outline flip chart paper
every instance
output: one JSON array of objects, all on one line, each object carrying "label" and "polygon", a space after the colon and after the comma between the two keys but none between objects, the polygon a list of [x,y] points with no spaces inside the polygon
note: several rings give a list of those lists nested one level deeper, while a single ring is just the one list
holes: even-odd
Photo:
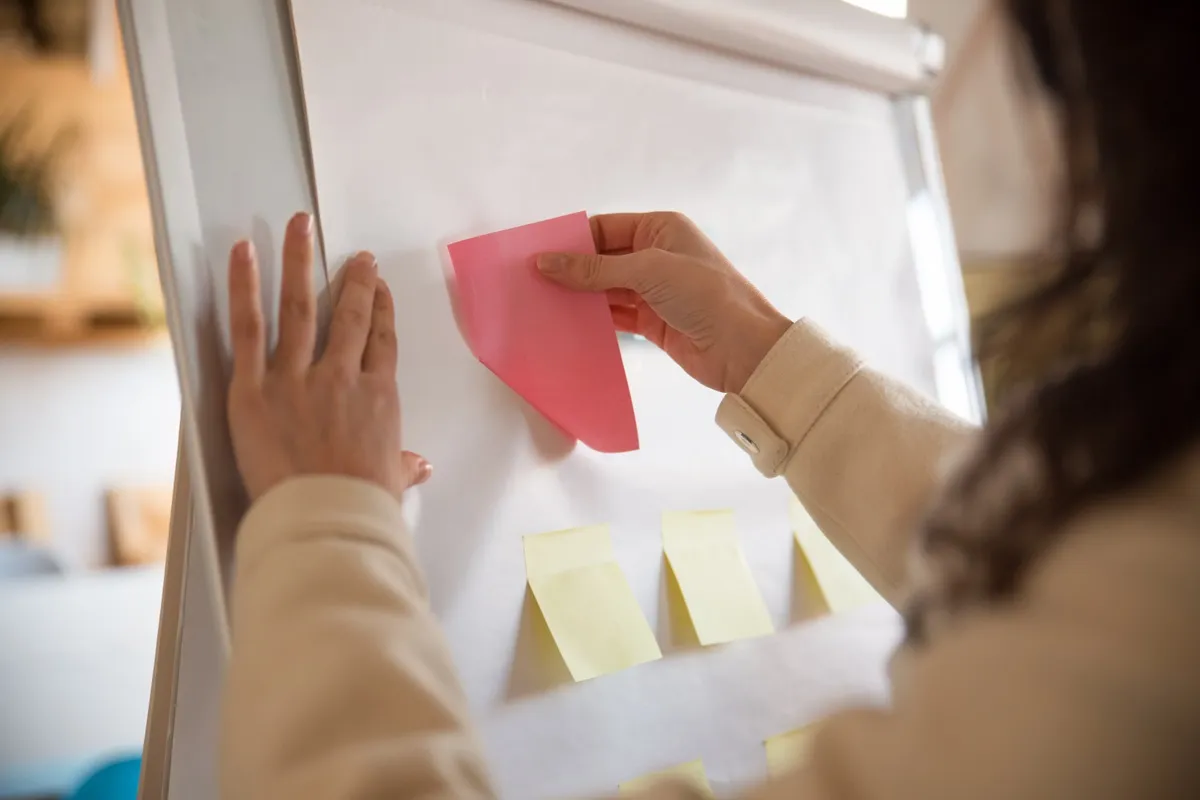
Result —
[{"label": "flip chart paper", "polygon": [[572,678],[578,682],[661,658],[661,651],[628,583],[614,559],[607,526],[600,525],[524,537],[525,557],[528,583]]},{"label": "flip chart paper", "polygon": [[797,579],[816,579],[816,589],[823,598],[829,611],[835,613],[849,611],[866,605],[881,602],[883,598],[827,538],[797,499],[791,498],[790,517],[797,546],[811,569],[803,574],[798,572]]},{"label": "flip chart paper", "polygon": [[712,645],[772,634],[774,630],[770,615],[755,582],[737,538],[733,512],[725,511],[664,512],[662,523],[664,554],[678,584],[699,642],[703,645]]},{"label": "flip chart paper", "polygon": [[777,778],[804,763],[807,759],[815,729],[810,726],[767,739],[764,743],[768,764],[769,777]]},{"label": "flip chart paper", "polygon": [[712,796],[712,792],[702,760],[691,762],[625,782],[619,785],[619,795],[624,796],[636,795],[649,789],[656,784],[665,781],[682,781],[690,784],[699,789],[708,796]]},{"label": "flip chart paper", "polygon": [[460,312],[470,347],[478,359],[560,429],[597,451],[613,453],[637,450],[639,443],[632,402],[618,342],[605,294],[570,291],[547,280],[537,270],[535,257],[544,252],[595,253],[595,247],[586,213],[581,212],[456,242],[448,247],[457,282]]}]

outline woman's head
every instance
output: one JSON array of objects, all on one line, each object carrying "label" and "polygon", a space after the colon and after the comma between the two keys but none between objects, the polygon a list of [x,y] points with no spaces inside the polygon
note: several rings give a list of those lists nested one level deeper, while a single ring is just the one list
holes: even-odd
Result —
[{"label": "woman's head", "polygon": [[1035,292],[982,326],[980,354],[1027,385],[1004,405],[970,460],[952,481],[928,520],[924,546],[938,581],[917,598],[910,612],[910,632],[918,640],[939,614],[975,601],[1011,596],[1030,563],[1052,544],[1063,521],[1089,502],[1127,488],[1175,459],[1200,440],[1200,110],[1190,82],[1200,28],[1200,4],[1184,0],[1007,0],[1015,44],[1059,118],[1066,176],[1058,238],[1048,245],[1049,260],[1057,265]]}]

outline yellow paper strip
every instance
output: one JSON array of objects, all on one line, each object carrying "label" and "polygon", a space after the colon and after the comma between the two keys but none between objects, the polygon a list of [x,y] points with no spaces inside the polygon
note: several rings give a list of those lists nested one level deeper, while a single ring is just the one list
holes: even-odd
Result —
[{"label": "yellow paper strip", "polygon": [[529,586],[573,680],[582,681],[661,658],[661,651],[628,583],[614,559],[607,526],[594,526],[524,537],[524,548]]},{"label": "yellow paper strip", "polygon": [[[790,516],[796,543],[811,569],[811,577],[816,579],[818,591],[824,598],[830,612],[839,613],[882,601],[882,597],[828,539],[808,514],[801,503],[794,496],[791,501]],[[807,579],[806,575],[798,575],[797,579]]]},{"label": "yellow paper strip", "polygon": [[702,760],[691,762],[622,783],[618,786],[620,796],[636,795],[649,789],[656,784],[665,781],[681,781],[693,785],[707,796],[712,797],[712,792]]},{"label": "yellow paper strip", "polygon": [[806,762],[815,730],[810,726],[766,739],[764,743],[768,764],[769,777],[777,778]]},{"label": "yellow paper strip", "polygon": [[664,554],[677,581],[698,639],[701,645],[711,645],[772,634],[774,629],[770,615],[755,582],[737,538],[733,513],[726,510],[699,512],[668,512],[663,515],[662,528]]}]

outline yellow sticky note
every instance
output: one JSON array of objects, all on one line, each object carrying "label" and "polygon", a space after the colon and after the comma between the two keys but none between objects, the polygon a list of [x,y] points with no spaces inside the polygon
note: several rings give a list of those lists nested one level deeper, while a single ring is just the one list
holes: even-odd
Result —
[{"label": "yellow sticky note", "polygon": [[882,597],[828,539],[808,514],[801,503],[794,496],[791,501],[790,516],[796,543],[811,569],[811,576],[797,575],[798,579],[815,579],[817,587],[829,610],[835,614],[882,601]]},{"label": "yellow sticky note", "polygon": [[618,787],[620,796],[636,795],[649,789],[656,784],[665,781],[680,781],[688,783],[701,791],[707,796],[712,796],[712,791],[702,761],[698,760],[622,783]]},{"label": "yellow sticky note", "polygon": [[664,513],[662,523],[664,554],[678,584],[700,645],[711,645],[772,634],[774,629],[769,612],[756,585],[737,538],[733,512],[717,511]]},{"label": "yellow sticky note", "polygon": [[600,525],[524,537],[524,548],[529,586],[566,665],[574,681],[582,681],[661,658],[661,651],[628,583],[614,559],[607,526]]},{"label": "yellow sticky note", "polygon": [[768,764],[769,777],[778,777],[806,762],[815,730],[811,726],[766,739],[764,743]]}]

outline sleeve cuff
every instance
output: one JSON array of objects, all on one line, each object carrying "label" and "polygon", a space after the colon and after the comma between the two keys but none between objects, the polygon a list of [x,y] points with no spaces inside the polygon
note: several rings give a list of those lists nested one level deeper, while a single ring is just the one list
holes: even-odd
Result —
[{"label": "sleeve cuff", "polygon": [[341,476],[317,475],[292,478],[271,489],[254,503],[239,527],[236,547],[238,571],[246,571],[268,551],[281,544],[321,538],[355,539],[365,543],[383,546],[409,559],[411,544],[399,501],[385,490],[366,481]]},{"label": "sleeve cuff", "polygon": [[767,477],[776,477],[784,472],[794,452],[828,407],[862,367],[861,361],[854,352],[833,342],[820,328],[802,319],[791,327],[769,352],[747,382],[741,394],[727,394],[717,411],[716,422],[738,446],[750,456],[757,469]]}]

